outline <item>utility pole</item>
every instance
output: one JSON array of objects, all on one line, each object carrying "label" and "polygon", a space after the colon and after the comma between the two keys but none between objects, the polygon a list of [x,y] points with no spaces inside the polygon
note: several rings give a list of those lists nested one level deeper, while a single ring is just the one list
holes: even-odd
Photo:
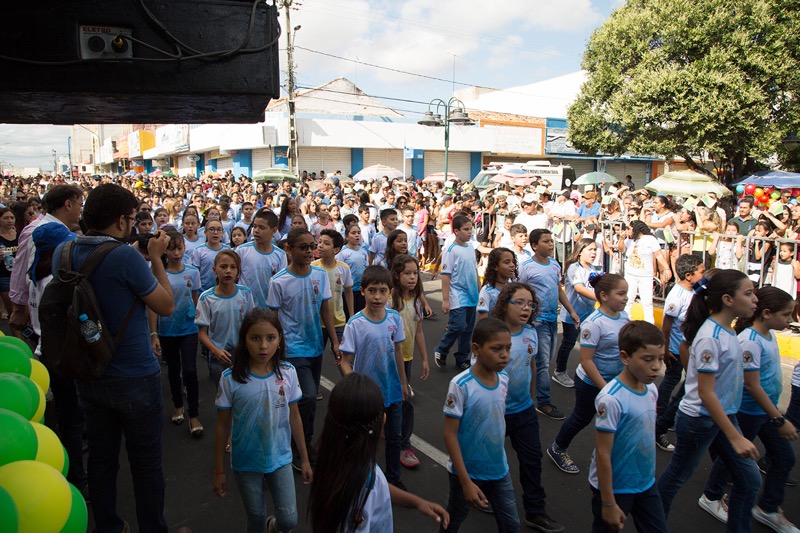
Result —
[{"label": "utility pole", "polygon": [[296,175],[300,175],[298,148],[298,140],[295,107],[295,88],[293,52],[295,32],[300,29],[299,25],[293,28],[291,25],[290,12],[293,0],[283,0],[282,4],[285,14],[285,28],[287,40],[287,80],[289,127],[289,142],[288,151],[289,169],[296,173]]},{"label": "utility pole", "polygon": [[58,173],[57,152],[56,149],[52,149],[53,159],[54,171],[53,175],[56,176]]}]

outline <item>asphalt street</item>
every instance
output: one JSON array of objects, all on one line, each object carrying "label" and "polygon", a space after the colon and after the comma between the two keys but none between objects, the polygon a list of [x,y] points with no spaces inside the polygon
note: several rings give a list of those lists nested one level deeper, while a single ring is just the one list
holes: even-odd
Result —
[{"label": "asphalt street", "polygon": [[[212,493],[214,431],[216,420],[214,405],[214,386],[208,378],[204,359],[198,359],[200,382],[200,416],[205,428],[205,437],[199,441],[190,437],[187,423],[176,427],[169,420],[172,410],[164,366],[164,470],[167,483],[165,513],[171,531],[187,525],[193,532],[214,533],[245,530],[244,511],[232,477],[228,475],[229,493],[223,500]],[[447,370],[439,370],[433,363],[433,351],[446,325],[446,319],[439,307],[441,300],[440,283],[424,275],[426,295],[438,315],[423,324],[432,370],[428,380],[420,381],[421,365],[415,360],[412,384],[415,394],[415,440],[421,465],[413,470],[403,469],[403,480],[409,490],[423,497],[446,505],[448,489],[445,449],[442,436],[443,422],[442,408],[449,380],[457,373],[451,356]],[[587,479],[595,433],[590,425],[573,442],[569,452],[582,471],[577,475],[562,474],[546,455],[543,459],[543,482],[547,495],[548,514],[572,532],[590,530],[592,515],[590,505],[591,495]],[[706,458],[676,498],[669,521],[670,531],[724,531],[724,526],[698,507],[697,500],[701,494],[711,464]],[[118,508],[123,518],[130,522],[133,531],[137,531],[133,494],[128,465],[123,451],[120,463]],[[413,510],[394,507],[395,532],[437,531],[435,523]],[[338,381],[339,373],[328,351],[323,368],[323,399],[318,404],[316,434],[320,432],[329,391],[324,388]],[[495,531],[495,523],[492,516],[473,509],[461,530],[467,532]],[[800,523],[800,487],[787,487],[784,509],[791,522]],[[552,383],[553,402],[568,415],[574,403],[574,390]],[[296,475],[300,526],[294,531],[309,532],[306,517],[308,490]],[[539,415],[543,450],[552,442],[562,423]],[[524,520],[515,452],[507,441],[506,448],[517,497],[517,505]],[[658,450],[658,473],[667,466],[671,454]],[[570,357],[569,372],[573,374],[578,357],[576,349]],[[771,530],[755,522],[752,531],[766,532]],[[784,369],[787,383],[791,370],[788,359]],[[624,531],[636,531],[631,519]],[[788,397],[788,385],[784,390],[783,405]],[[668,435],[674,443],[674,432]],[[381,449],[379,461],[383,464]],[[800,476],[799,467],[794,476]]]}]

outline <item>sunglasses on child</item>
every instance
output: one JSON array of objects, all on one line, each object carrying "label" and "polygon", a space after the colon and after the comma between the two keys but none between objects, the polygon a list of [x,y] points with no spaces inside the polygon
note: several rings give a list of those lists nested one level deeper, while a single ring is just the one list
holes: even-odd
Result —
[{"label": "sunglasses on child", "polygon": [[300,244],[292,246],[295,247],[304,252],[309,251],[307,250],[312,250],[312,251],[317,249],[317,244],[315,243],[307,243],[303,244]]}]

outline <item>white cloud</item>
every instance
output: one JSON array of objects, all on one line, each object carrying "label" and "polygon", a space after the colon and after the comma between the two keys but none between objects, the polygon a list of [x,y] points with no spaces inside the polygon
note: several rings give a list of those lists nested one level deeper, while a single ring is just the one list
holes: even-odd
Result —
[{"label": "white cloud", "polygon": [[68,151],[67,140],[70,134],[70,126],[0,124],[0,160],[16,167],[39,167],[51,169],[53,158],[51,150],[55,149],[59,155],[66,155]]}]

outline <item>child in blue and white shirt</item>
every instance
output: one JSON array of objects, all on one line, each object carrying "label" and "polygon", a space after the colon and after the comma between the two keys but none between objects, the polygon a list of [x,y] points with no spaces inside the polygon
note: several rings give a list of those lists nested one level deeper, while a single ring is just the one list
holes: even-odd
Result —
[{"label": "child in blue and white shirt", "polygon": [[483,278],[483,285],[479,293],[479,297],[477,309],[478,320],[488,317],[489,316],[495,304],[500,293],[507,283],[516,280],[518,274],[515,256],[512,250],[503,247],[493,249],[488,255],[486,269]]},{"label": "child in blue and white shirt", "polygon": [[342,358],[340,366],[344,375],[356,372],[370,376],[379,386],[383,395],[386,418],[384,429],[386,440],[386,477],[390,484],[400,485],[400,458],[402,435],[402,401],[407,399],[408,389],[402,354],[401,343],[406,339],[403,320],[397,311],[385,308],[391,293],[392,281],[390,272],[377,264],[366,268],[360,288],[367,302],[365,309],[351,317],[345,326],[341,348]]},{"label": "child in blue and white shirt", "polygon": [[222,243],[223,228],[221,222],[217,220],[209,220],[206,226],[206,243],[196,248],[192,254],[192,265],[198,268],[200,272],[201,282],[201,290],[205,291],[214,287],[215,283],[214,265],[216,255],[223,250],[230,249],[228,246]]},{"label": "child in blue and white shirt", "polygon": [[596,444],[590,468],[589,481],[592,488],[593,532],[611,532],[621,530],[628,515],[632,515],[637,531],[666,533],[667,529],[663,508],[655,483],[656,455],[653,438],[656,416],[657,389],[653,383],[662,367],[664,354],[664,335],[655,325],[643,321],[633,321],[626,324],[619,333],[619,356],[624,366],[622,372],[604,386],[595,399],[596,415]]},{"label": "child in blue and white shirt", "polygon": [[242,272],[240,278],[240,282],[252,291],[256,307],[267,308],[267,298],[271,278],[287,266],[287,257],[285,252],[273,244],[273,237],[277,229],[277,216],[268,209],[261,209],[255,214],[252,225],[252,231],[253,241],[242,244],[236,248],[236,253],[240,256]]},{"label": "child in blue and white shirt", "polygon": [[365,304],[364,298],[360,291],[361,283],[361,278],[365,269],[369,265],[368,256],[368,250],[361,245],[361,227],[357,224],[353,223],[348,226],[345,232],[345,243],[340,252],[336,255],[336,259],[345,263],[350,268],[353,284],[352,290],[353,294],[354,312],[358,312],[364,308]]}]

